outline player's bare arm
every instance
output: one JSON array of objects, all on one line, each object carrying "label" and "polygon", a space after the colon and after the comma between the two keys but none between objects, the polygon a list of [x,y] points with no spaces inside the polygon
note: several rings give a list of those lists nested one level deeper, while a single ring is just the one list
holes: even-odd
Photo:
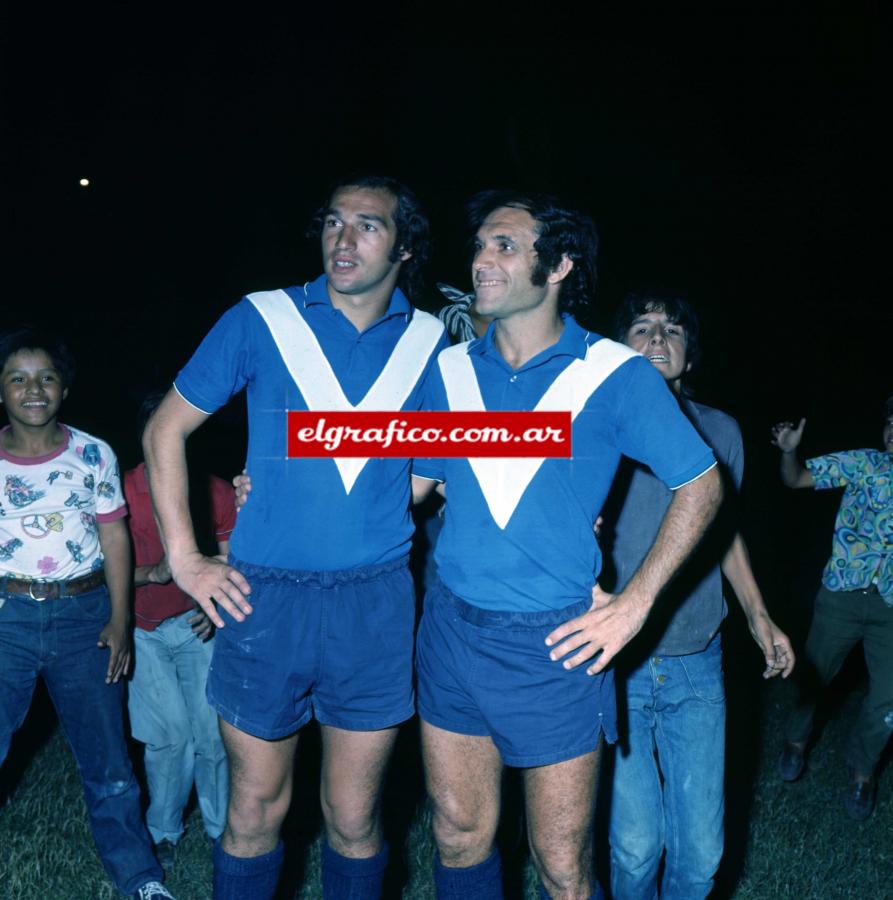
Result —
[{"label": "player's bare arm", "polygon": [[130,540],[124,518],[109,522],[97,522],[98,537],[104,560],[104,570],[111,603],[111,617],[98,636],[97,646],[110,651],[106,677],[106,684],[116,683],[129,672],[131,657],[130,630],[130,599],[131,565]]},{"label": "player's bare arm", "polygon": [[599,656],[587,670],[587,674],[594,675],[602,671],[616,655],[640,630],[657,597],[697,545],[719,508],[723,491],[719,474],[715,466],[695,480],[675,490],[655,541],[642,564],[623,592],[616,595],[608,594],[596,586],[593,590],[593,601],[590,610],[555,629],[546,639],[547,646],[554,647],[549,656],[569,670]]},{"label": "player's bare arm", "polygon": [[205,556],[198,550],[188,505],[188,478],[185,451],[186,439],[209,417],[188,403],[172,388],[147,425],[143,439],[143,446],[152,501],[173,579],[181,589],[195,599],[216,627],[223,628],[225,624],[217,609],[215,603],[239,622],[253,610],[247,599],[251,589],[245,578],[236,570],[219,559]]},{"label": "player's bare arm", "polygon": [[796,658],[789,638],[774,622],[769,615],[750,563],[749,553],[740,532],[736,534],[721,564],[722,571],[731,585],[746,617],[751,635],[763,654],[766,664],[762,677],[767,679],[780,675],[785,679],[792,672]]}]

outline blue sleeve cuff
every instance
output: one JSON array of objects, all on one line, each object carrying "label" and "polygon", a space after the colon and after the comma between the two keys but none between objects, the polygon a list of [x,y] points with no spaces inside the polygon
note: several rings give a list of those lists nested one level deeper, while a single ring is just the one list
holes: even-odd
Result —
[{"label": "blue sleeve cuff", "polygon": [[696,464],[673,478],[664,479],[665,483],[671,490],[675,490],[697,479],[711,469],[717,465],[716,460],[712,452],[708,452]]}]

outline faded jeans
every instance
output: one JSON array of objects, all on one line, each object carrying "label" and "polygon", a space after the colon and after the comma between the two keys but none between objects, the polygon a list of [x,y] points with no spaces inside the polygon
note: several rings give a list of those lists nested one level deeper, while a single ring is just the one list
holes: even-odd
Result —
[{"label": "faded jeans", "polygon": [[154,630],[135,629],[135,664],[128,702],[133,737],[145,744],[145,765],[150,802],[146,817],[149,830],[155,843],[167,840],[176,843],[183,834],[183,814],[194,780],[205,829],[212,839],[218,839],[225,825],[228,795],[227,758],[220,735],[216,711],[208,703],[205,692],[208,670],[213,649],[213,641],[203,642],[193,634],[188,621],[195,613],[191,610],[165,620]]},{"label": "faded jeans", "polygon": [[629,724],[628,747],[617,745],[610,821],[611,881],[614,900],[650,899],[658,896],[657,878],[662,854],[666,853],[660,896],[666,900],[695,900],[709,895],[723,851],[725,703],[719,634],[704,651],[684,656],[650,658],[625,677]]}]

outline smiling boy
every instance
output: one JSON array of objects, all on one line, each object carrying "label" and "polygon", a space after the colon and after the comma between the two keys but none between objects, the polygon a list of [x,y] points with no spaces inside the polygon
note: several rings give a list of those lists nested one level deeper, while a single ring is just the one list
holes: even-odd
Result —
[{"label": "smiling boy", "polygon": [[143,900],[172,897],[160,883],[162,874],[141,816],[139,791],[127,752],[123,722],[123,680],[130,665],[130,556],[124,504],[116,457],[104,441],[56,421],[73,376],[73,360],[60,339],[26,328],[0,336],[0,398],[10,424],[0,432],[0,705],[0,764],[6,757],[11,737],[25,719],[38,676],[45,682],[80,770],[93,834],[102,862],[119,891]]},{"label": "smiling boy", "polygon": [[[790,674],[795,658],[789,641],[769,617],[750,566],[747,548],[725,509],[710,534],[653,610],[651,617],[618,664],[618,678],[623,680],[627,709],[628,735],[616,752],[610,823],[612,893],[619,900],[657,896],[679,900],[694,900],[709,894],[723,850],[725,703],[719,628],[726,612],[721,575],[725,575],[738,597],[752,634],[766,661],[765,678]],[[683,298],[646,293],[629,295],[617,311],[615,337],[643,355],[662,376],[684,412],[716,456],[735,494],[740,488],[743,472],[743,446],[737,422],[721,411],[695,402],[688,396],[686,379],[700,359],[699,322],[693,307]],[[604,515],[615,523],[612,556],[619,590],[625,588],[650,548],[671,498],[670,491],[644,467],[631,465],[621,472],[612,499],[620,508]],[[666,857],[660,886],[657,877],[662,857]]]}]

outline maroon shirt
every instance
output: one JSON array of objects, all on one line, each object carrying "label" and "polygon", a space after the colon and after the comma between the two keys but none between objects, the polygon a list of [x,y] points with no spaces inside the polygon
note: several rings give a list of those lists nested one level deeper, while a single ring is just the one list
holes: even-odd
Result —
[{"label": "maroon shirt", "polygon": [[[124,474],[124,492],[129,510],[128,524],[134,547],[134,566],[150,566],[159,562],[165,554],[153,513],[145,471],[145,462]],[[136,588],[135,611],[136,626],[150,632],[168,618],[181,614],[195,607],[193,600],[174,583],[162,584],[148,584]],[[215,541],[220,542],[227,541],[235,525],[234,491],[224,480],[209,474],[209,487]]]}]

